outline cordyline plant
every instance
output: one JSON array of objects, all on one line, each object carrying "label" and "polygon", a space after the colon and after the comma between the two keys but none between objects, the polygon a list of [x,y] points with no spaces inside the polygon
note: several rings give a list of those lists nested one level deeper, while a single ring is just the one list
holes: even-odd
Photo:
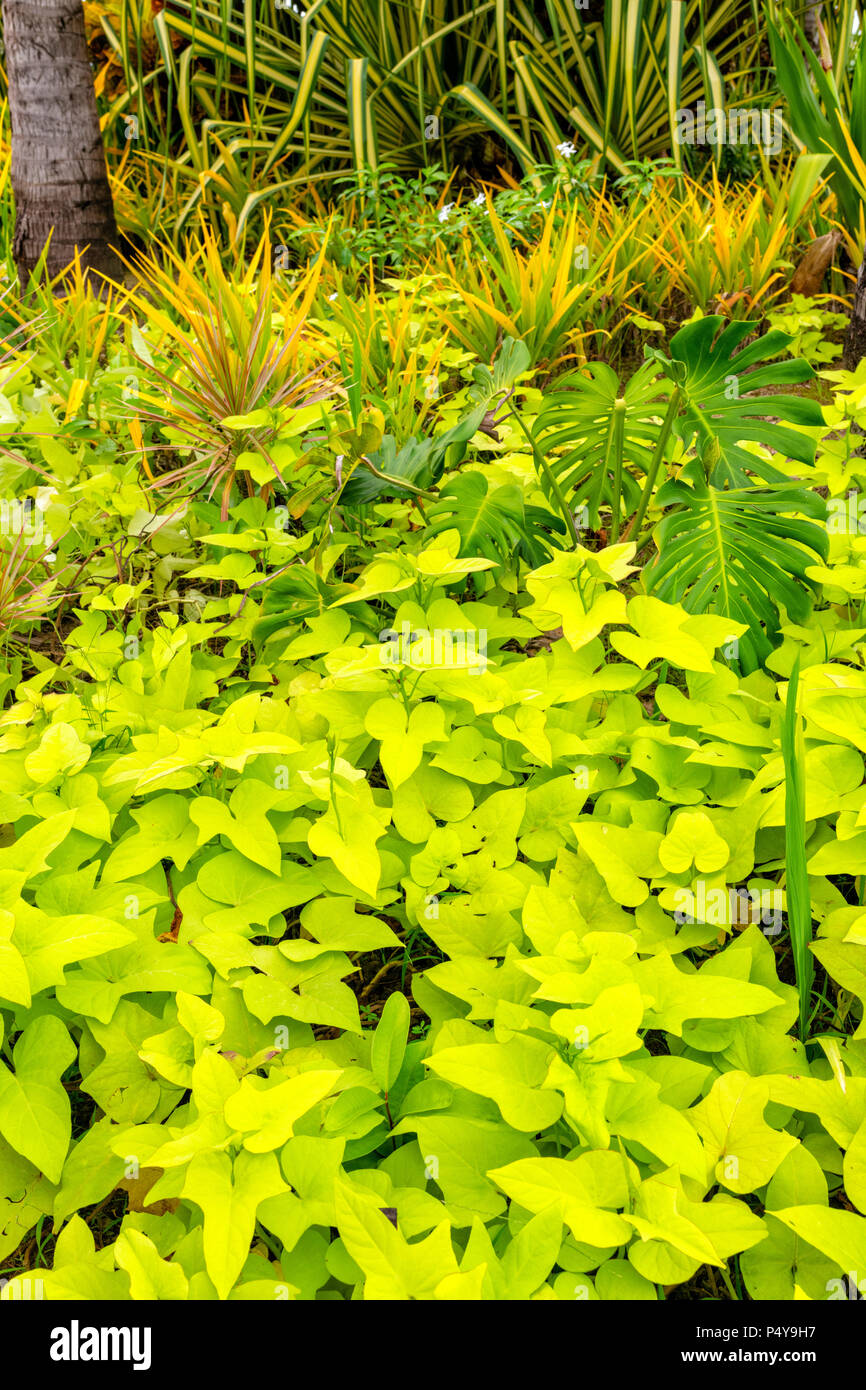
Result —
[{"label": "cordyline plant", "polygon": [[[27,644],[19,629],[39,623],[62,596],[55,593],[56,581],[49,569],[50,545],[33,546],[37,538],[27,534],[25,513],[22,508],[17,517],[13,509],[13,525],[9,527],[7,521],[8,508],[5,499],[0,515],[0,649],[13,655],[21,652]],[[12,366],[0,377],[0,388],[7,386],[24,364],[20,354],[36,334],[44,328],[46,320],[44,313],[26,325],[20,323],[0,340],[0,370]],[[3,445],[0,451],[20,465],[44,472]]]},{"label": "cordyline plant", "polygon": [[0,646],[7,651],[18,652],[26,646],[26,635],[20,631],[40,622],[63,595],[56,592],[57,582],[49,570],[49,546],[33,547],[23,528],[12,537],[10,547],[0,549]]},{"label": "cordyline plant", "polygon": [[[246,270],[236,279],[224,270],[213,234],[207,231],[190,266],[169,248],[163,248],[164,264],[154,257],[141,258],[137,268],[158,304],[142,292],[133,297],[136,307],[162,336],[163,349],[177,364],[173,370],[157,367],[145,345],[139,348],[139,357],[158,384],[158,391],[139,392],[131,431],[155,487],[220,495],[222,519],[226,518],[234,485],[243,476],[250,496],[256,483],[285,482],[273,449],[282,437],[296,433],[297,414],[328,399],[337,389],[320,370],[305,371],[301,363],[302,329],[319,280],[319,264],[310,268],[293,287],[278,288],[271,270],[267,233],[262,238]],[[167,447],[191,456],[185,462],[154,478],[146,454]],[[141,422],[149,422],[164,439],[144,447]],[[273,325],[282,319],[279,337]]]}]

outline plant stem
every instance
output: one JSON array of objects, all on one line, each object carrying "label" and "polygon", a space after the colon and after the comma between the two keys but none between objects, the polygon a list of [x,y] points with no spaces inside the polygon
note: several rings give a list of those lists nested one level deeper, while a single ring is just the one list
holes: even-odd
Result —
[{"label": "plant stem", "polygon": [[648,469],[643,491],[637,510],[623,539],[628,540],[639,532],[651,498],[659,468],[663,459],[664,449],[671,432],[679,408],[680,398],[680,388],[675,386],[671,396],[666,414],[662,423],[654,452]]},{"label": "plant stem", "polygon": [[[614,468],[612,522],[611,541],[615,544],[619,540],[622,505],[622,484],[626,403],[625,399],[621,397],[615,400],[608,456],[612,447]],[[607,470],[608,462],[607,457],[604,464]]]},{"label": "plant stem", "polygon": [[379,479],[392,484],[400,490],[406,490],[418,497],[426,497],[436,501],[439,497],[439,493],[426,489],[420,488],[404,479],[398,478],[381,471],[375,467],[367,456],[363,455],[360,460],[369,470],[373,475]]},{"label": "plant stem", "polygon": [[579,539],[572,514],[568,507],[563,493],[552,471],[549,467],[546,460],[539,449],[531,433],[514,407],[509,405],[509,411],[516,421],[527,440],[531,448],[536,468],[540,470],[556,500],[572,541],[572,548],[576,548],[579,544]]},{"label": "plant stem", "polygon": [[799,1029],[801,1042],[805,1043],[808,1035],[809,1007],[814,976],[814,959],[809,949],[812,933],[812,914],[805,844],[804,777],[804,755],[803,736],[796,708],[800,660],[798,653],[789,682],[782,731],[782,749],[785,772],[785,884],[790,940],[793,954],[799,997]]}]

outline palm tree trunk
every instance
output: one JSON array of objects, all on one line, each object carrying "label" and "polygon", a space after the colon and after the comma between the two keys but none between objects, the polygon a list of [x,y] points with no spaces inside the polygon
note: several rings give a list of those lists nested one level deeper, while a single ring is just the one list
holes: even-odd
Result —
[{"label": "palm tree trunk", "polygon": [[85,36],[82,0],[2,0],[5,49],[12,134],[11,179],[16,202],[16,226],[13,251],[22,287],[51,235],[47,264],[50,275],[56,275],[70,263],[79,249],[83,266],[115,277],[122,272],[122,264],[112,249],[119,241],[108,180]]},{"label": "palm tree trunk", "polygon": [[820,29],[823,5],[823,0],[818,3],[808,3],[803,21],[804,30],[811,45],[817,53],[820,49]]}]

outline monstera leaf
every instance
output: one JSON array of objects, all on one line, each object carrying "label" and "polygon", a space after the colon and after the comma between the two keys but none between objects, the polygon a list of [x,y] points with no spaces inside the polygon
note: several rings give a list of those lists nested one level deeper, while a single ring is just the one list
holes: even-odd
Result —
[{"label": "monstera leaf", "polygon": [[[641,490],[629,467],[647,474],[671,384],[659,371],[658,362],[645,363],[631,378],[621,393],[617,375],[604,363],[595,363],[559,379],[556,392],[546,397],[533,432],[534,441],[573,511],[585,504],[589,525],[595,529],[600,525],[600,508],[607,504],[615,515],[635,511]],[[543,472],[539,480],[544,491],[551,492]]]},{"label": "monstera leaf", "polygon": [[715,459],[709,479],[714,486],[745,487],[755,474],[768,483],[784,483],[788,478],[766,459],[741,446],[752,441],[806,465],[814,464],[816,440],[794,426],[823,426],[822,410],[815,400],[784,394],[758,394],[773,388],[801,383],[815,376],[810,365],[802,360],[771,362],[792,340],[780,330],[772,330],[739,350],[744,339],[758,330],[755,323],[732,321],[720,332],[722,316],[708,316],[686,325],[670,340],[671,361],[654,354],[680,389],[683,408],[675,427],[685,445]]},{"label": "monstera leaf", "polygon": [[749,633],[740,639],[741,660],[749,670],[770,653],[779,625],[779,606],[783,607],[795,622],[805,621],[811,605],[811,588],[805,572],[814,562],[812,551],[826,558],[830,544],[826,529],[796,515],[823,518],[826,504],[817,494],[796,485],[726,490],[707,484],[701,465],[695,459],[683,471],[679,480],[667,482],[657,493],[656,505],[670,509],[655,530],[660,555],[646,573],[647,587],[663,600],[682,603],[690,613],[713,612],[749,625]]},{"label": "monstera leaf", "polygon": [[533,566],[543,564],[554,547],[550,532],[564,533],[566,527],[558,517],[541,508],[525,505],[522,489],[516,483],[490,488],[487,479],[478,471],[469,471],[448,480],[443,489],[440,502],[431,509],[429,531],[433,534],[455,528],[459,531],[461,540],[460,552],[462,556],[481,556],[499,563],[517,555]]}]

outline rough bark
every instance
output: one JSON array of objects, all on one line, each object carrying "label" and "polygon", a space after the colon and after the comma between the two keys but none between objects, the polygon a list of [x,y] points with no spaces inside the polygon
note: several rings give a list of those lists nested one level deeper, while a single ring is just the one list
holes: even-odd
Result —
[{"label": "rough bark", "polygon": [[117,278],[124,269],[113,248],[119,241],[106,168],[80,0],[2,0],[4,35],[12,137],[11,179],[16,202],[16,225],[13,253],[23,285],[51,236],[46,268],[52,276],[59,274],[80,251],[82,266]]},{"label": "rough bark", "polygon": [[826,273],[833,261],[836,250],[842,239],[840,230],[834,230],[813,241],[798,264],[792,277],[790,287],[791,293],[812,297],[821,293]]},{"label": "rough bark", "polygon": [[866,254],[859,267],[854,295],[851,316],[843,345],[843,368],[852,369],[866,354]]},{"label": "rough bark", "polygon": [[808,3],[803,20],[803,27],[810,44],[817,53],[820,49],[820,29],[823,5],[823,0],[819,3]]}]

